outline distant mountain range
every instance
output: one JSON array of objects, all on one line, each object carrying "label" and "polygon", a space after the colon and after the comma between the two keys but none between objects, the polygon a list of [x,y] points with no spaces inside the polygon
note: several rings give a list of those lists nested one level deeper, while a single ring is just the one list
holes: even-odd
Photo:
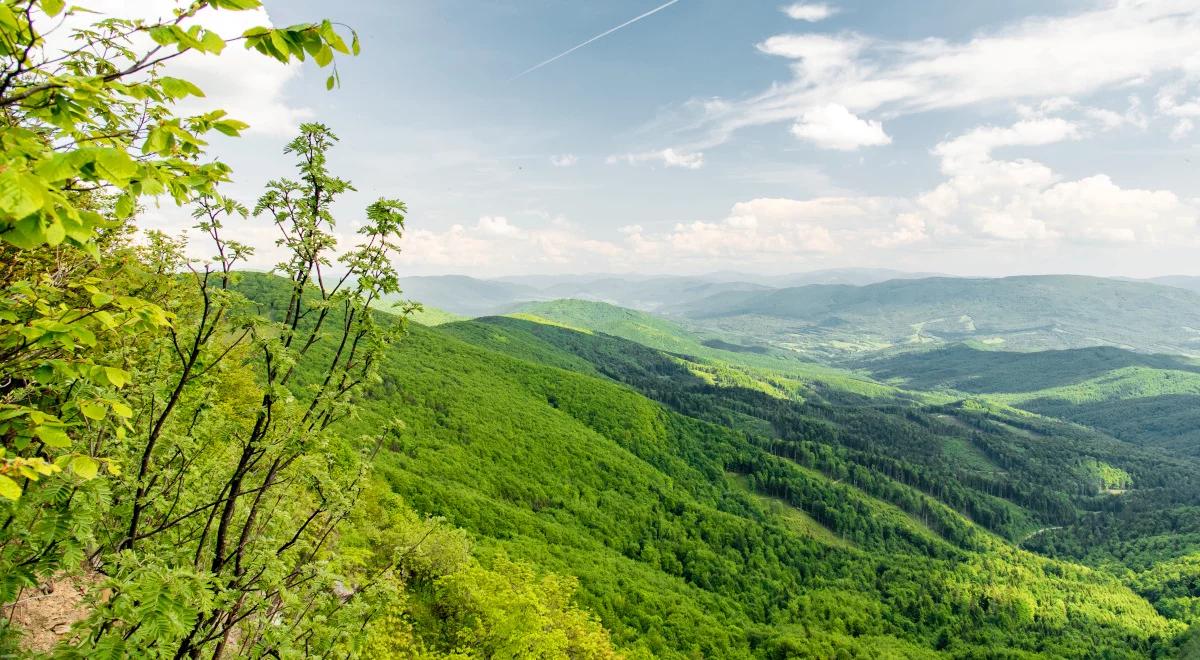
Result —
[{"label": "distant mountain range", "polygon": [[1200,276],[1170,275],[1172,276],[1166,276],[1146,279],[1142,281],[1200,292]]},{"label": "distant mountain range", "polygon": [[[402,279],[403,297],[455,314],[473,317],[521,311],[529,304],[571,299],[605,303],[688,321],[693,326],[742,345],[771,345],[819,358],[966,341],[1008,350],[1043,350],[1105,345],[1147,352],[1200,354],[1200,278],[1177,276],[1138,280],[1062,275],[1023,276],[994,278],[922,277],[916,273],[874,269],[842,269],[767,278],[723,272],[706,276],[622,276],[614,275],[536,276],[488,280],[462,276],[411,277]],[[773,286],[767,283],[800,282],[795,286]]]},{"label": "distant mountain range", "polygon": [[910,279],[933,276],[926,273],[910,273],[896,270],[846,268],[776,276],[768,276],[731,272],[694,276],[617,275],[606,274],[517,276],[491,279],[482,279],[459,275],[408,277],[401,280],[404,297],[458,314],[476,316],[508,311],[524,303],[570,298],[602,302],[645,311],[656,311],[725,293],[760,292],[778,288],[820,284],[839,284],[859,286],[897,279]]},{"label": "distant mountain range", "polygon": [[1200,351],[1200,294],[1172,286],[1083,276],[1027,276],[990,279],[948,278],[896,280],[859,287],[839,285],[798,287],[751,293],[722,294],[676,305],[667,310],[737,337],[765,341],[802,351],[853,352],[971,340],[994,347],[1023,350],[1110,345],[1134,350],[1191,354]]},{"label": "distant mountain range", "polygon": [[734,272],[726,272],[711,274],[706,277],[723,281],[738,281],[754,283],[774,288],[781,288],[814,285],[840,285],[863,286],[892,280],[921,279],[935,277],[954,277],[943,273],[923,272],[914,272],[877,268],[839,268],[772,276],[768,276]]}]

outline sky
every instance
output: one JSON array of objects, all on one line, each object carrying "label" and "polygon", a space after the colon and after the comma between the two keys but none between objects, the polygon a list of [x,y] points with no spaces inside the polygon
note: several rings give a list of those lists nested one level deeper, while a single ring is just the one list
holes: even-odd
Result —
[{"label": "sky", "polygon": [[[253,124],[248,136],[215,141],[212,150],[236,168],[230,193],[251,204],[266,180],[292,174],[281,148],[302,121],[324,121],[342,138],[330,164],[358,188],[338,206],[339,232],[348,242],[365,205],[381,196],[404,199],[410,210],[400,267],[405,274],[459,273],[478,276],[586,272],[698,274],[720,270],[774,274],[840,267],[879,267],[969,275],[1066,272],[1139,277],[1200,271],[1200,0],[972,0],[783,2],[759,0],[355,0],[341,3],[267,0],[266,11],[234,16],[218,11],[206,21],[236,32],[250,23],[292,24],[326,17],[357,29],[364,45],[360,57],[339,59],[340,87],[326,93],[323,72],[308,66],[280,67],[243,51],[182,61],[176,74],[197,80],[212,103]],[[186,214],[166,207],[147,209],[143,225],[176,230],[187,225]],[[244,237],[261,242],[257,266],[271,265],[269,221],[247,220]],[[95,0],[92,4],[145,8],[150,0]]]}]

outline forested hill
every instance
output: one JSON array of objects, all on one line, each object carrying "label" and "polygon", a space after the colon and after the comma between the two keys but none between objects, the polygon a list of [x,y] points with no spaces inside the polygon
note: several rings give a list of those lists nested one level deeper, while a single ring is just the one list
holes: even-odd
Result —
[{"label": "forested hill", "polygon": [[837,341],[876,348],[972,339],[1019,350],[1114,345],[1143,351],[1193,353],[1200,349],[1200,294],[1178,288],[1147,283],[1078,276],[1029,276],[992,279],[942,278],[895,280],[861,287],[841,286],[808,286],[757,293],[722,294],[675,307],[670,310],[727,332],[769,335],[774,341],[798,343],[800,348]]},{"label": "forested hill", "polygon": [[1174,355],[1136,353],[1111,347],[1020,353],[979,349],[961,344],[942,349],[905,353],[855,362],[874,376],[904,387],[925,390],[937,389],[984,395],[992,400],[1099,429],[1128,442],[1165,448],[1175,453],[1200,454],[1200,364],[1196,360]]},{"label": "forested hill", "polygon": [[[1022,536],[1042,527],[1073,524],[1104,484],[1096,465],[1128,473],[1151,493],[1168,484],[1189,484],[1196,466],[1139,451],[1099,436],[1008,412],[950,406],[918,407],[903,399],[870,399],[834,388],[763,375],[757,368],[660,352],[610,335],[519,319],[497,319],[414,328],[383,364],[383,382],[370,390],[350,435],[397,416],[406,425],[377,458],[378,473],[420,511],[443,516],[472,533],[485,563],[498,553],[581,579],[580,605],[595,613],[625,649],[667,657],[827,657],[841,651],[853,657],[927,657],[1021,651],[1053,657],[1144,657],[1174,649],[1187,624],[1159,615],[1145,598],[1104,572],[1039,557],[1014,547]],[[1062,435],[1051,450],[1044,439]]]}]

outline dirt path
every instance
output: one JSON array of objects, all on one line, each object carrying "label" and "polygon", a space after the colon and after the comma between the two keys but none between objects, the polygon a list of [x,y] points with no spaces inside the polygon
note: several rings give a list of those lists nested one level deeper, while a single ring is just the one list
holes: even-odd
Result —
[{"label": "dirt path", "polygon": [[1052,526],[1038,529],[1024,536],[1017,542],[1017,546],[1019,547],[1032,538],[1048,531],[1062,529],[1062,526]]}]

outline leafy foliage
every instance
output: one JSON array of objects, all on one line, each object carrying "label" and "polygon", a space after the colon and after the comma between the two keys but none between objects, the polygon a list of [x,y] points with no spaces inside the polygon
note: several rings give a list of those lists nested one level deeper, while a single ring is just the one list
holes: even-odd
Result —
[{"label": "leafy foliage", "polygon": [[[222,36],[203,25],[210,12],[257,9],[258,0],[197,0],[159,23],[110,17],[74,31],[70,49],[57,51],[42,34],[61,14],[87,11],[49,0],[5,0],[0,5],[0,106],[4,109],[0,179],[0,515],[0,602],[9,605],[64,575],[86,574],[90,589],[81,619],[53,651],[63,657],[178,657],[355,655],[373,650],[421,655],[426,642],[466,656],[539,640],[540,629],[504,625],[524,615],[477,600],[469,585],[500,577],[471,560],[467,539],[438,521],[421,518],[378,487],[370,472],[369,455],[396,425],[388,423],[363,436],[347,436],[333,428],[351,416],[362,388],[376,381],[377,361],[403,330],[403,317],[381,324],[371,308],[399,290],[393,263],[407,212],[402,202],[383,198],[367,207],[357,247],[337,245],[332,204],[351,184],[328,172],[326,154],[338,140],[325,125],[307,124],[285,150],[297,159],[297,178],[272,181],[252,212],[276,225],[286,257],[276,270],[282,287],[278,307],[264,314],[238,291],[235,269],[254,249],[229,237],[252,211],[218,192],[230,169],[204,157],[206,133],[238,134],[246,126],[218,111],[191,117],[178,116],[174,102],[204,93],[190,82],[163,74],[172,59],[190,51],[214,56],[235,41],[281,62],[311,58],[321,67],[332,65],[335,53],[357,54],[357,36],[348,44],[329,21]],[[571,582],[511,564],[513,594],[526,592],[521,601],[563,632],[560,646],[599,656],[614,655],[603,630],[570,604]],[[143,199],[164,194],[193,207],[199,233],[211,240],[212,260],[188,260],[182,242],[153,232],[131,247],[132,221]],[[439,604],[442,608],[423,629],[387,625]],[[469,637],[477,618],[495,629],[486,648]],[[4,649],[20,645],[19,630],[4,627]]]}]

